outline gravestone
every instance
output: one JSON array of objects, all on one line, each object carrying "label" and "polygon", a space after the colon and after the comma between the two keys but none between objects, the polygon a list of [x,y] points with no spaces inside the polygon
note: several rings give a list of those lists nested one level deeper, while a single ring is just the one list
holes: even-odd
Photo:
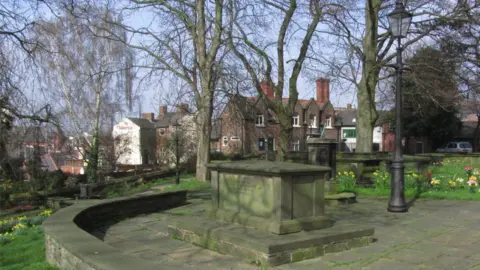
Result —
[{"label": "gravestone", "polygon": [[331,252],[338,252],[357,247],[366,246],[373,242],[374,229],[345,222],[336,223],[325,215],[325,182],[331,175],[328,167],[287,162],[275,162],[251,160],[210,164],[206,165],[211,170],[212,202],[212,209],[204,215],[174,215],[168,226],[169,234],[173,237],[224,254],[228,254],[265,267],[280,265],[318,257]]},{"label": "gravestone", "polygon": [[328,194],[332,194],[336,193],[336,186],[334,178],[336,174],[336,161],[337,143],[335,140],[331,140],[322,138],[310,137],[312,138],[307,139],[308,153],[308,158],[309,164],[330,167],[331,169],[330,173],[325,182],[325,189]]},{"label": "gravestone", "polygon": [[252,161],[209,164],[211,172],[212,196],[212,212],[216,218],[226,221],[236,223],[277,234],[283,234],[329,227],[333,226],[333,221],[324,216],[324,184],[330,175],[330,168],[326,167],[284,162]]}]

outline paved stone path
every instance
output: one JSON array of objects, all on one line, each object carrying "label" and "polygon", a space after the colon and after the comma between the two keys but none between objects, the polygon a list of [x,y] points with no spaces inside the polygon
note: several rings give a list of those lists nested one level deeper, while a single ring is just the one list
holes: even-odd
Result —
[{"label": "paved stone path", "polygon": [[[337,207],[327,207],[327,211],[338,223],[345,222],[365,224],[375,227],[375,237],[377,241],[368,247],[358,248],[292,264],[280,266],[274,269],[336,269],[390,270],[425,269],[465,269],[480,270],[480,202],[458,201],[437,201],[417,200],[406,214],[394,214],[386,212],[387,200],[359,199],[357,204]],[[132,254],[141,258],[161,264],[175,264],[181,269],[257,269],[257,266],[250,265],[230,256],[223,255],[173,239],[168,236],[166,219],[171,215],[184,215],[199,214],[209,206],[200,199],[191,199],[192,204],[171,210],[169,213],[156,213],[123,221],[111,227],[106,231],[104,241],[128,254]]]}]

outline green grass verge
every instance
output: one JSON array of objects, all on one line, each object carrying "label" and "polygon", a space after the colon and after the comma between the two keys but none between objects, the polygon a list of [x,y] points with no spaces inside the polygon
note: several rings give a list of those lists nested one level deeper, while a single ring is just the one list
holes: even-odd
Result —
[{"label": "green grass verge", "polygon": [[[175,177],[169,177],[167,178],[162,178],[155,180],[146,182],[140,185],[135,185],[135,183],[128,183],[126,182],[106,187],[104,191],[107,198],[114,198],[119,197],[128,196],[146,191],[150,189],[155,186],[171,184],[175,184]],[[188,181],[194,178],[192,174],[185,174],[180,177],[180,181]]]},{"label": "green grass verge", "polygon": [[191,181],[181,182],[180,184],[167,187],[160,192],[165,192],[181,190],[187,190],[191,192],[193,191],[206,190],[210,188],[210,183],[197,180],[189,180]]},{"label": "green grass verge", "polygon": [[[472,193],[466,189],[458,189],[454,191],[440,191],[432,190],[423,192],[418,194],[418,198],[426,199],[447,200],[473,200],[480,201],[480,192]],[[359,198],[364,197],[369,197],[388,198],[390,195],[390,190],[388,189],[362,188],[358,187],[354,190]],[[407,199],[413,199],[416,195],[416,191],[411,189],[405,191],[405,195]]]},{"label": "green grass verge", "polygon": [[0,246],[0,265],[2,270],[50,270],[59,269],[54,266],[48,264],[45,260],[44,235],[43,230],[37,227],[27,229],[25,234],[19,235],[11,242]]}]

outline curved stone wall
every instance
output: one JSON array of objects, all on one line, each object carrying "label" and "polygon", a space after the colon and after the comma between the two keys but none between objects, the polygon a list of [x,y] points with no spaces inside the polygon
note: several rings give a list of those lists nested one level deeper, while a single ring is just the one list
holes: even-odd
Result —
[{"label": "curved stone wall", "polygon": [[[62,269],[109,270],[116,270],[147,269],[157,269],[158,265],[148,265],[148,261],[124,254],[119,250],[107,244],[91,234],[95,229],[111,225],[123,219],[167,209],[180,205],[186,202],[187,191],[177,191],[146,196],[139,196],[107,200],[99,200],[83,201],[60,210],[48,218],[44,223],[46,256],[48,262]],[[165,267],[161,269],[171,269]]]}]

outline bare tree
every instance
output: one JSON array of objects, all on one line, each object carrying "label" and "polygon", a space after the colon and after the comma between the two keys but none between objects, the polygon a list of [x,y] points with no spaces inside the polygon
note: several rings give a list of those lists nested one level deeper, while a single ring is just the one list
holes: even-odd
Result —
[{"label": "bare tree", "polygon": [[[181,0],[167,1],[135,0],[121,8],[121,14],[126,17],[131,15],[138,16],[139,12],[151,15],[152,20],[142,27],[135,27],[110,21],[108,22],[123,27],[129,34],[132,39],[137,38],[142,41],[136,43],[130,42],[129,46],[141,53],[145,60],[141,65],[150,75],[171,76],[181,78],[190,89],[193,94],[197,111],[196,120],[198,135],[197,163],[196,174],[197,179],[205,181],[209,179],[206,166],[210,159],[209,141],[210,137],[212,112],[218,72],[220,69],[218,55],[222,41],[224,0],[218,0],[212,1],[198,0],[194,2]],[[109,32],[110,38],[116,34]]]},{"label": "bare tree", "polygon": [[115,136],[110,133],[112,132],[102,132],[99,137],[100,145],[102,146],[99,151],[102,157],[106,164],[105,164],[109,171],[113,171],[117,165],[120,158],[125,155],[130,155],[131,151],[130,147],[131,141],[130,137],[123,135],[125,134],[120,134]]},{"label": "bare tree", "polygon": [[23,119],[29,119],[37,123],[48,122],[52,120],[52,111],[50,106],[45,104],[37,106],[41,102],[35,103],[30,97],[31,91],[36,86],[26,79],[33,66],[31,54],[35,51],[40,48],[38,40],[33,36],[29,34],[34,24],[43,14],[39,12],[42,7],[50,8],[50,1],[11,0],[13,1],[5,1],[0,4],[0,170],[0,174],[5,175],[10,178],[14,178],[9,160],[9,155],[7,150],[10,128],[18,123]]},{"label": "bare tree", "polygon": [[[319,55],[313,58],[328,65],[332,73],[355,85],[357,92],[357,98],[358,106],[356,122],[357,128],[357,152],[372,152],[373,129],[378,116],[376,100],[376,94],[382,71],[395,58],[394,45],[395,39],[391,38],[386,15],[393,10],[395,2],[401,4],[405,1],[375,0],[366,0],[361,2],[352,1],[347,5],[337,5],[337,13],[329,15],[327,22],[329,29],[319,31],[334,37],[336,44],[321,44],[337,48],[328,55],[335,55],[331,57]],[[455,22],[468,20],[464,15],[473,9],[477,9],[480,5],[479,1],[470,1],[470,6],[458,5],[450,2],[418,0],[420,1],[408,1],[407,9],[414,13],[413,25],[410,29],[408,38],[402,47],[406,48],[420,41],[438,31],[440,26]]]},{"label": "bare tree", "polygon": [[[119,20],[111,12],[100,7],[90,5],[86,10],[89,17],[77,16],[65,10],[63,14],[52,21],[46,21],[39,24],[36,30],[45,48],[49,52],[39,54],[43,69],[43,73],[47,79],[48,86],[55,90],[51,92],[52,96],[61,97],[58,107],[66,112],[72,124],[71,128],[79,135],[85,132],[92,132],[92,142],[89,150],[88,157],[84,157],[87,162],[87,177],[89,182],[96,182],[99,154],[99,140],[102,112],[109,111],[103,109],[112,103],[110,101],[118,102],[120,98],[128,99],[128,89],[130,82],[121,76],[129,69],[130,61],[130,56],[123,43],[113,40],[104,37],[106,32],[100,29],[115,26],[104,24],[107,20],[112,21]],[[122,36],[122,29],[116,28],[109,30]]]},{"label": "bare tree", "polygon": [[[229,22],[228,41],[229,47],[240,60],[248,73],[254,87],[267,107],[273,110],[278,117],[280,132],[279,147],[277,153],[277,160],[285,160],[289,145],[289,141],[292,133],[292,118],[295,106],[298,100],[297,82],[313,36],[317,27],[325,12],[329,12],[329,6],[320,4],[320,1],[311,1],[307,4],[292,0],[290,1],[229,1]],[[286,57],[289,47],[289,43],[294,39],[301,39],[301,44],[297,56],[289,61]],[[271,41],[260,33],[271,31],[273,27],[269,27],[270,23],[275,24],[278,17],[281,21],[275,36],[276,41]],[[271,99],[264,94],[261,85],[261,81],[265,81],[274,88],[275,98]],[[284,104],[282,97],[286,87],[289,95],[288,104]],[[287,63],[294,63],[291,71],[287,67]],[[300,25],[307,25],[306,29]],[[275,78],[278,83],[273,83]],[[270,48],[273,43],[274,49]],[[294,46],[299,44],[291,44]],[[288,83],[284,80],[288,79]]]}]

